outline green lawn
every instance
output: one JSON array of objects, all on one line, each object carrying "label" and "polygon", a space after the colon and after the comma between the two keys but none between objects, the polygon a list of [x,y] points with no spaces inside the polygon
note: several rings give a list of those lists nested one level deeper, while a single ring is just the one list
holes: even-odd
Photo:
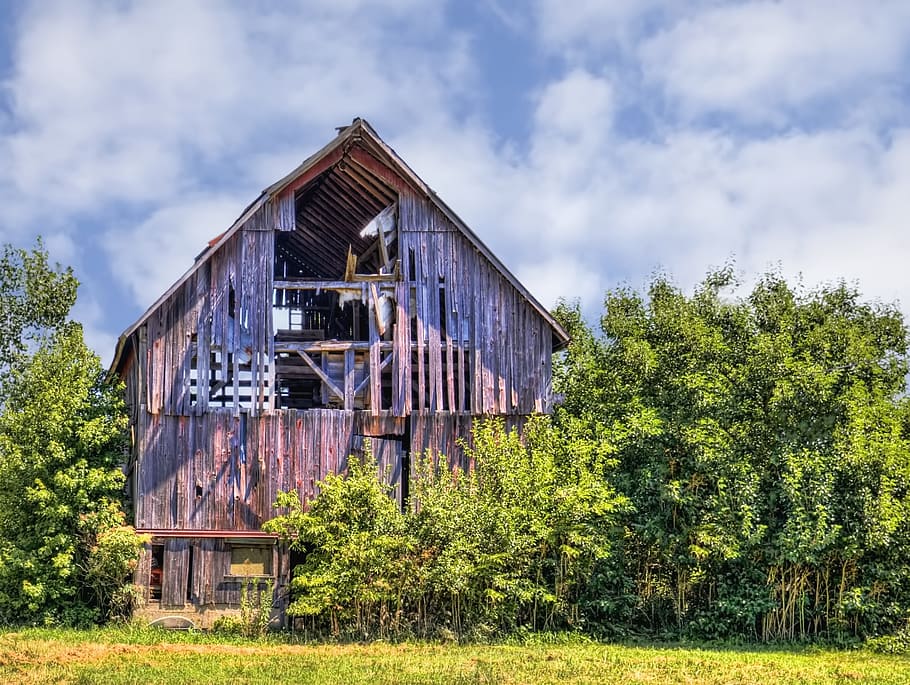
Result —
[{"label": "green lawn", "polygon": [[109,629],[95,631],[35,630],[0,632],[0,682],[29,683],[237,683],[367,683],[371,685],[406,683],[758,683],[766,685],[781,683],[910,683],[910,658],[860,651],[838,651],[814,648],[784,649],[723,649],[583,644],[521,646],[466,646],[429,644],[303,645],[218,639],[206,635],[140,630]]}]

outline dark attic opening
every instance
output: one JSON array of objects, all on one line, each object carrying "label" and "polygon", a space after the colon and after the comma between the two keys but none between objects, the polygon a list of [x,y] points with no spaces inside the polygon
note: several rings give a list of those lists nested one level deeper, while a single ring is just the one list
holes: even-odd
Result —
[{"label": "dark attic opening", "polygon": [[[377,400],[375,387],[371,389],[371,345],[391,348],[394,319],[394,283],[400,279],[398,215],[398,192],[355,160],[347,156],[295,192],[295,230],[275,233],[273,314],[276,357],[276,406],[286,408],[330,408],[364,409]],[[385,407],[391,396],[390,368],[372,369],[388,379],[379,382]]]}]

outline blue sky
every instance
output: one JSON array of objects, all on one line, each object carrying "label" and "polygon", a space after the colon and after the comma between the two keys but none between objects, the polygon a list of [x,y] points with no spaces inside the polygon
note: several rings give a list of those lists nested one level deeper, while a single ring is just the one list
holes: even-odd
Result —
[{"label": "blue sky", "polygon": [[100,2],[0,0],[0,240],[28,246],[40,233],[55,258],[74,267],[83,283],[76,315],[84,322],[88,341],[107,363],[116,337],[189,266],[206,241],[226,228],[259,192],[333,137],[334,128],[362,115],[548,307],[560,296],[578,297],[595,316],[605,290],[623,283],[639,288],[659,269],[688,289],[710,268],[734,260],[745,281],[770,268],[810,286],[843,278],[855,282],[870,299],[908,303],[906,267],[910,259],[910,3],[795,0],[772,2],[617,0],[311,0],[303,2],[164,0]]}]

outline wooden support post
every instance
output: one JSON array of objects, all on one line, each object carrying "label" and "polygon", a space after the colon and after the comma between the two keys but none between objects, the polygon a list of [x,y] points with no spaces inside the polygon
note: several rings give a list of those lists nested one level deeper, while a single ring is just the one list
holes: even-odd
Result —
[{"label": "wooden support post", "polygon": [[344,372],[345,376],[344,387],[344,409],[348,411],[352,410],[354,406],[355,356],[355,351],[352,349],[347,349],[344,355]]},{"label": "wooden support post", "polygon": [[371,301],[375,316],[369,316],[369,363],[368,367],[370,394],[370,408],[372,416],[378,415],[382,408],[382,389],[380,363],[380,334],[377,323],[380,315],[375,287],[371,290],[373,296]]}]

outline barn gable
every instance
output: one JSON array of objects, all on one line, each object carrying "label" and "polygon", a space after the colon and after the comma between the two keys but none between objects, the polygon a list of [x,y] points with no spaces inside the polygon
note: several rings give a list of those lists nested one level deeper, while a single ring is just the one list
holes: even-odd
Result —
[{"label": "barn gable", "polygon": [[[326,146],[268,189],[198,256],[191,268],[120,337],[111,370],[124,379],[134,435],[130,472],[137,528],[155,536],[136,577],[162,609],[236,604],[239,589],[231,569],[232,550],[273,544],[259,529],[271,515],[277,490],[297,490],[304,499],[315,495],[317,484],[327,473],[344,470],[348,455],[361,453],[368,438],[382,474],[404,501],[413,456],[428,452],[453,466],[464,463],[460,439],[469,439],[472,421],[481,416],[498,416],[519,428],[530,415],[551,410],[551,355],[569,341],[565,331],[471,231],[363,120],[357,119]],[[261,549],[253,554],[262,573],[287,582],[289,558],[272,549],[267,563]],[[166,570],[157,587],[154,571],[159,562]]]}]

